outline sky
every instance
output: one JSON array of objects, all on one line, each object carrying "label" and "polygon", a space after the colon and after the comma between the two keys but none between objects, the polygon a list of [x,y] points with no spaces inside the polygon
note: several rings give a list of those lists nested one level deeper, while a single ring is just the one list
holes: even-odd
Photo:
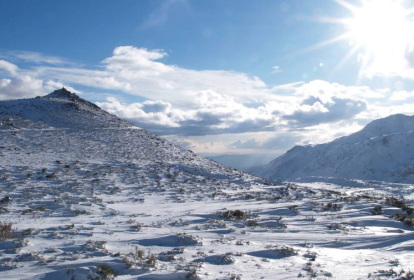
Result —
[{"label": "sky", "polygon": [[239,0],[122,0],[59,1],[1,0],[0,8],[0,100],[26,98],[47,94],[63,86],[107,111],[193,151],[202,154],[254,154],[279,155],[296,145],[323,143],[359,130],[372,120],[399,113],[413,115],[414,101],[414,1],[390,0],[265,0],[261,1]]}]

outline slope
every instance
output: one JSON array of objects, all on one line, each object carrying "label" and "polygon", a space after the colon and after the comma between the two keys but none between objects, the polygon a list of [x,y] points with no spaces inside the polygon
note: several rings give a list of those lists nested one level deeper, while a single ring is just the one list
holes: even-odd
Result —
[{"label": "slope", "polygon": [[368,180],[380,180],[392,182],[405,182],[410,183],[414,182],[414,141],[414,117],[402,115],[393,115],[386,118],[373,121],[360,131],[325,144],[304,146],[297,146],[265,166],[252,171],[253,174],[267,178],[285,180],[295,180],[313,176],[333,177]]}]

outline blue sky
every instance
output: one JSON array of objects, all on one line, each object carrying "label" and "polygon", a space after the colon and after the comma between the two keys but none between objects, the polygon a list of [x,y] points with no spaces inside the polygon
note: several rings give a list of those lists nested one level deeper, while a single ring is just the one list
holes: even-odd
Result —
[{"label": "blue sky", "polygon": [[[217,0],[83,1],[54,1],[4,0],[0,5],[0,99],[24,98],[42,95],[62,86],[75,91],[84,98],[95,102],[104,109],[179,144],[201,153],[272,153],[277,155],[298,144],[320,143],[356,131],[371,120],[396,113],[412,114],[414,95],[414,54],[412,42],[413,2],[397,0],[360,1],[328,0],[251,1],[243,0],[221,1]],[[343,39],[324,44],[339,36]]]}]

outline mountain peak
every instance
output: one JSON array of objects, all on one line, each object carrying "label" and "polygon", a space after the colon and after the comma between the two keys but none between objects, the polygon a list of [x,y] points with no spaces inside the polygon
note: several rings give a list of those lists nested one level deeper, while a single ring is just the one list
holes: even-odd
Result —
[{"label": "mountain peak", "polygon": [[64,87],[61,88],[61,89],[53,91],[53,92],[45,96],[47,98],[53,98],[68,99],[74,101],[79,101],[81,98],[74,93],[73,93],[69,91]]},{"label": "mountain peak", "polygon": [[38,97],[31,99],[10,100],[0,101],[0,110],[2,117],[6,116],[9,118],[20,118],[25,121],[20,121],[19,127],[24,127],[26,121],[37,123],[42,125],[42,127],[65,128],[70,129],[101,128],[110,128],[131,127],[132,125],[101,109],[96,105],[80,97],[64,88],[62,88],[42,97]]},{"label": "mountain peak", "polygon": [[98,106],[88,101],[69,91],[64,87],[61,88],[61,89],[53,91],[53,92],[43,97],[49,99],[51,98],[71,101],[75,103],[81,103],[86,105],[95,109],[100,109]]}]

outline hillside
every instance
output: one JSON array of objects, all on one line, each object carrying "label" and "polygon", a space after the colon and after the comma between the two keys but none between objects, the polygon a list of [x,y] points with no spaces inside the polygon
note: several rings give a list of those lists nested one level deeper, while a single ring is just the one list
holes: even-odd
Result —
[{"label": "hillside", "polygon": [[413,211],[414,186],[401,184],[385,184],[350,181],[339,184],[308,183],[298,184],[276,184],[206,159],[126,122],[73,94],[63,89],[44,97],[0,102],[0,279],[44,279],[48,280],[159,279],[295,279],[299,278],[332,279],[413,279],[414,264]]},{"label": "hillside", "polygon": [[253,174],[267,178],[283,180],[306,180],[312,177],[332,177],[354,179],[414,183],[414,149],[414,117],[402,115],[393,115],[386,118],[373,121],[360,131],[325,144],[302,146],[297,146],[268,164],[252,171]]}]

